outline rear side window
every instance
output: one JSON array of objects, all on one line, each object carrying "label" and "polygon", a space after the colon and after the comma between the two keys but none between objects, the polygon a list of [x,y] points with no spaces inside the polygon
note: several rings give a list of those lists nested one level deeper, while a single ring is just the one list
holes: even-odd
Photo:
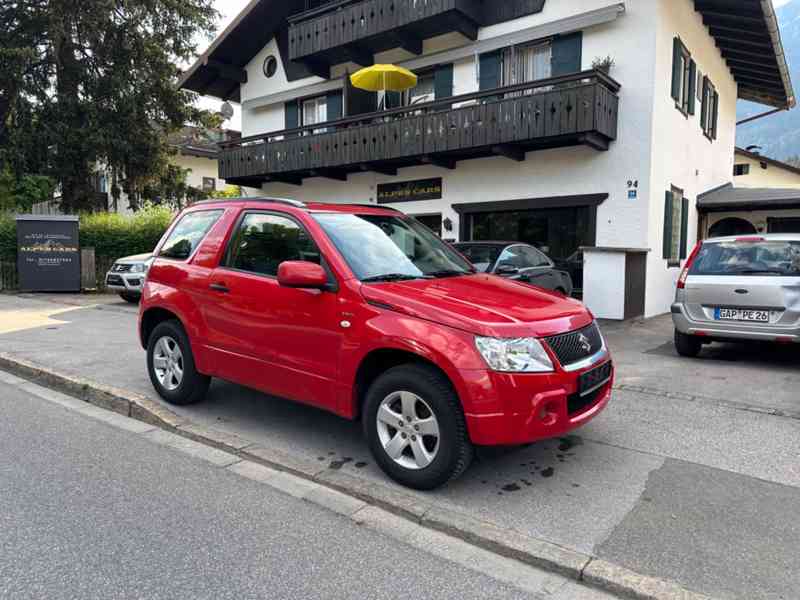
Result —
[{"label": "rear side window", "polygon": [[321,264],[320,251],[305,229],[292,219],[273,214],[251,213],[245,215],[231,244],[227,264],[230,268],[268,276],[276,276],[281,263],[287,261],[305,261]]},{"label": "rear side window", "polygon": [[800,242],[769,240],[760,241],[741,241],[704,244],[690,270],[690,275],[745,276],[800,276]]},{"label": "rear side window", "polygon": [[184,215],[170,233],[161,250],[159,256],[179,260],[187,260],[194,252],[214,224],[219,220],[224,211],[219,209],[209,211],[201,211],[188,213]]}]

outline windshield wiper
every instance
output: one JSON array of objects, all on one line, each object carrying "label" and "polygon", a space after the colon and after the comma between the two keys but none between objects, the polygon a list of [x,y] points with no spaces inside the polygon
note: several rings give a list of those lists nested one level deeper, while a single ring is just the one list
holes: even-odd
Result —
[{"label": "windshield wiper", "polygon": [[772,269],[746,269],[742,270],[738,270],[733,272],[733,274],[742,274],[746,275],[748,274],[752,275],[761,274],[771,274],[784,275],[787,273],[782,270]]},{"label": "windshield wiper", "polygon": [[426,273],[426,277],[439,278],[454,277],[474,274],[474,271],[463,271],[451,269],[442,270]]},{"label": "windshield wiper", "polygon": [[386,274],[369,277],[361,280],[362,283],[383,282],[406,281],[424,278],[423,276],[395,273],[389,273],[391,274]]}]

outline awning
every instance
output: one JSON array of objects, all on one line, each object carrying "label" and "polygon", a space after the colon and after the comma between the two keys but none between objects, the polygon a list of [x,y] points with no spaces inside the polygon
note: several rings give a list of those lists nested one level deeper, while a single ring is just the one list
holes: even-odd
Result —
[{"label": "awning", "polygon": [[792,108],[795,104],[795,98],[772,0],[695,0],[695,8],[702,16],[704,24],[708,27],[739,86],[739,98],[780,108]]},{"label": "awning", "polygon": [[746,211],[772,209],[779,209],[800,208],[800,189],[764,188],[735,188],[731,183],[707,192],[698,196],[697,207],[700,212]]}]

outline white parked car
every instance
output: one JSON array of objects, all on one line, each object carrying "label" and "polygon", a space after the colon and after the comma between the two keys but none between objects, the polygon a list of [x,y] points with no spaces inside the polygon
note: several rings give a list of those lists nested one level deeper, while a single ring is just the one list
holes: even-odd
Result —
[{"label": "white parked car", "polygon": [[106,276],[106,288],[119,294],[121,298],[130,303],[138,303],[141,297],[142,290],[147,273],[153,261],[152,253],[124,257],[116,261]]}]

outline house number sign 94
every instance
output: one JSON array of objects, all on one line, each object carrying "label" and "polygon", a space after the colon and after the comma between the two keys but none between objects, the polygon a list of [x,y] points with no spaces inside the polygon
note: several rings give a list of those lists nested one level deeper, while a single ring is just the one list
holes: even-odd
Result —
[{"label": "house number sign 94", "polygon": [[638,180],[628,180],[627,184],[628,190],[628,199],[636,199],[638,196],[638,190],[639,184]]}]

